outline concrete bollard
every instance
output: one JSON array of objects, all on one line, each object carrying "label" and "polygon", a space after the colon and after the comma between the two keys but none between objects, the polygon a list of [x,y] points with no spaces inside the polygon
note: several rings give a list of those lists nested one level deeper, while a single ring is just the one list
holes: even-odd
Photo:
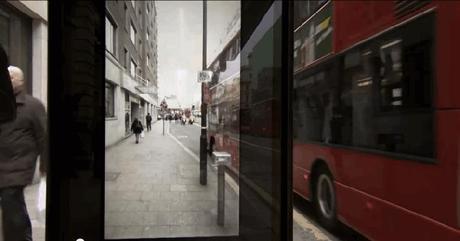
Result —
[{"label": "concrete bollard", "polygon": [[217,211],[217,223],[220,227],[224,225],[225,215],[225,165],[229,164],[231,159],[231,155],[229,153],[223,152],[213,152],[213,155],[214,165],[216,165],[218,169],[218,187],[217,191],[218,196]]}]

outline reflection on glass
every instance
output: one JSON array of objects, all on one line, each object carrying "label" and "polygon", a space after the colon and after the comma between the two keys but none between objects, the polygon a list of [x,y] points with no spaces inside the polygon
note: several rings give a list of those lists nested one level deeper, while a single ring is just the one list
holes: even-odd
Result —
[{"label": "reflection on glass", "polygon": [[[294,123],[296,139],[307,141],[316,141],[376,149],[393,152],[419,155],[425,157],[433,156],[432,134],[429,130],[423,138],[419,136],[416,130],[420,128],[427,130],[432,129],[432,112],[421,113],[415,110],[427,110],[431,105],[431,98],[426,89],[430,84],[432,75],[429,68],[431,57],[431,47],[430,33],[428,32],[417,39],[408,36],[403,39],[387,40],[383,37],[370,42],[355,50],[350,51],[336,60],[343,62],[343,67],[339,68],[333,61],[323,64],[313,74],[295,79]],[[322,136],[311,134],[318,129],[324,130]],[[384,42],[378,49],[373,47],[375,42]],[[325,74],[325,79],[317,77]],[[319,113],[315,117],[309,113]],[[414,27],[419,25],[414,22]]]},{"label": "reflection on glass", "polygon": [[280,235],[277,229],[281,218],[275,210],[279,206],[280,192],[280,166],[281,162],[280,143],[280,115],[281,52],[281,1],[276,1],[270,5],[259,2],[247,3],[247,9],[255,8],[251,15],[260,15],[260,20],[250,17],[248,9],[243,36],[248,40],[242,43],[241,62],[241,77],[240,84],[241,88],[240,133],[240,181],[241,193],[249,193],[244,198],[245,205],[241,207],[241,226],[252,228],[242,233],[248,240],[272,240]]},{"label": "reflection on glass", "polygon": [[[47,18],[46,14],[47,2],[43,1],[35,3],[25,2],[21,8],[13,2],[0,2],[0,48],[4,49],[8,61],[1,61],[1,82],[7,81],[12,83],[17,110],[15,119],[2,121],[0,125],[0,218],[0,240],[28,240],[45,241],[46,177],[48,161],[48,147],[47,118],[46,108],[47,98]],[[31,14],[39,17],[31,19]],[[7,90],[1,89],[2,95]],[[0,105],[7,105],[3,101]]]}]

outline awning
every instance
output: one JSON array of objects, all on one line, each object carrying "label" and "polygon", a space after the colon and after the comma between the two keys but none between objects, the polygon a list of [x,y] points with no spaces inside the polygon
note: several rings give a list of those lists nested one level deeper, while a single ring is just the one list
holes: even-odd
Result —
[{"label": "awning", "polygon": [[139,97],[140,95],[142,99],[143,99],[150,104],[157,105],[158,105],[157,101],[152,98],[149,94],[139,94]]}]

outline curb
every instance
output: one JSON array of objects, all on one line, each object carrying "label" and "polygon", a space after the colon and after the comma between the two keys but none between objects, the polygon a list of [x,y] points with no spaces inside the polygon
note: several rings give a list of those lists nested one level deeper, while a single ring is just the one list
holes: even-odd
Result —
[{"label": "curb", "polygon": [[112,144],[105,147],[106,152],[109,149],[113,148],[113,147],[118,145],[120,144],[133,135],[132,131],[131,133],[123,137],[119,140]]},{"label": "curb", "polygon": [[[235,181],[231,175],[226,172],[225,174],[225,178],[226,188],[232,189],[236,196],[239,196],[239,186],[235,186],[239,184]],[[174,140],[180,147],[196,161],[199,163],[200,161],[199,157],[184,145],[175,137],[168,131],[167,134],[170,138]],[[217,174],[217,167],[216,167],[212,165],[212,160],[211,162],[209,161],[210,157],[207,155],[207,162],[208,170],[210,169],[216,176]],[[228,170],[228,167],[224,169]]]}]

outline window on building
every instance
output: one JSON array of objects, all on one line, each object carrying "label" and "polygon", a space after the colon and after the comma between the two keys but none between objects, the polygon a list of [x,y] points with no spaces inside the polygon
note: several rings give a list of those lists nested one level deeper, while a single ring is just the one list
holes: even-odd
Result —
[{"label": "window on building", "polygon": [[309,17],[315,13],[323,4],[327,2],[327,0],[317,0],[313,1],[294,1],[294,25],[297,26],[299,25]]},{"label": "window on building", "polygon": [[106,40],[106,49],[115,56],[116,44],[116,25],[115,25],[113,20],[110,17],[106,16],[105,32]]},{"label": "window on building", "polygon": [[137,76],[136,75],[137,64],[135,63],[133,59],[131,59],[130,72],[131,76],[133,77]]},{"label": "window on building", "polygon": [[130,107],[130,99],[129,92],[127,91],[125,91],[125,110],[128,111],[129,111]]},{"label": "window on building", "polygon": [[115,106],[114,108],[115,100],[115,87],[113,84],[106,82],[105,87],[105,117],[109,118],[114,117],[115,117]]},{"label": "window on building", "polygon": [[238,36],[236,40],[235,46],[236,54],[237,56],[239,54],[241,50],[240,49],[240,37]]},{"label": "window on building", "polygon": [[133,24],[134,23],[131,23],[130,28],[130,37],[131,41],[135,46],[136,40],[135,42],[136,36],[136,30]]},{"label": "window on building", "polygon": [[130,21],[129,20],[128,7],[128,3],[126,2],[124,2],[124,16],[125,18],[124,27],[127,33],[129,30],[129,25]]},{"label": "window on building", "polygon": [[124,50],[124,61],[123,66],[126,70],[127,69],[129,61],[129,56],[128,51],[125,47]]}]

